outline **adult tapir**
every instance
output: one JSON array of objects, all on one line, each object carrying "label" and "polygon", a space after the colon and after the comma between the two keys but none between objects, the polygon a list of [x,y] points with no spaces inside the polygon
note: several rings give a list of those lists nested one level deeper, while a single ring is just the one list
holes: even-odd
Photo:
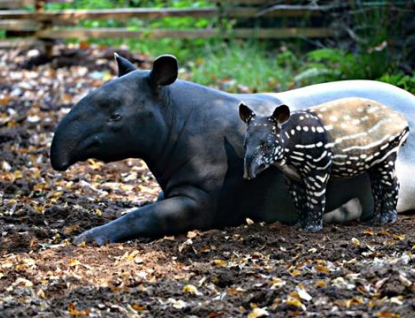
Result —
[{"label": "adult tapir", "polygon": [[[185,232],[192,229],[206,229],[240,224],[247,217],[256,220],[296,223],[297,215],[282,175],[276,168],[270,168],[253,181],[243,180],[243,140],[246,127],[239,117],[238,106],[242,102],[251,106],[256,112],[270,114],[277,105],[285,104],[294,109],[309,107],[336,99],[354,96],[372,99],[389,106],[406,116],[411,130],[415,131],[415,97],[402,89],[383,83],[363,80],[326,83],[279,93],[257,94],[230,94],[178,79],[178,65],[175,56],[163,55],[155,60],[151,70],[137,70],[128,60],[116,55],[120,77],[109,82],[84,97],[64,118],[57,128],[51,147],[51,162],[54,169],[62,171],[78,161],[94,158],[108,162],[128,158],[143,158],[163,190],[157,202],[139,208],[107,224],[91,229],[76,238],[75,243],[86,241],[100,244],[123,241],[139,237],[156,237]],[[326,207],[326,220],[339,221],[371,215],[373,203],[369,181],[365,174],[352,179],[329,182]],[[400,152],[397,167],[401,188],[399,195],[398,212],[415,208],[415,178],[411,175],[415,169],[415,139],[409,136],[407,144]]]}]

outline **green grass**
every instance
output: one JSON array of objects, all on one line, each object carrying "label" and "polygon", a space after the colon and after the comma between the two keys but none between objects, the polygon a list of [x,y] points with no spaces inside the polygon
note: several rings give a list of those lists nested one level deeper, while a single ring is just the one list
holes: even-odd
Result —
[{"label": "green grass", "polygon": [[[181,77],[204,85],[215,86],[223,90],[233,92],[258,91],[280,91],[295,87],[330,81],[353,79],[371,79],[384,81],[399,86],[415,94],[415,76],[402,73],[399,66],[408,52],[402,50],[401,54],[389,49],[393,47],[388,41],[389,38],[393,39],[403,28],[401,16],[405,12],[401,12],[395,16],[389,16],[386,6],[372,10],[359,10],[356,6],[352,24],[357,39],[352,51],[344,45],[343,49],[327,47],[306,52],[300,40],[282,42],[240,41],[235,40],[225,41],[219,35],[214,39],[176,39],[172,38],[154,39],[91,39],[90,43],[116,47],[126,44],[133,53],[143,54],[154,57],[164,54],[174,54],[178,59],[182,69]],[[134,18],[121,21],[112,19],[90,20],[80,21],[78,26],[87,28],[110,27],[124,27],[130,30],[139,30],[156,28],[167,29],[193,29],[211,27],[217,27],[217,20],[211,19],[186,17],[178,18],[167,17],[156,20],[143,20]],[[105,9],[126,7],[171,8],[214,6],[214,2],[205,0],[77,0],[69,3],[47,3],[47,10],[78,9]],[[4,31],[0,31],[0,38],[4,37]],[[76,38],[67,42],[77,42]]]},{"label": "green grass", "polygon": [[245,87],[253,91],[271,91],[284,90],[288,88],[291,82],[292,77],[291,62],[266,53],[267,49],[262,45],[256,42],[237,42],[235,41],[228,44],[218,43],[211,45],[206,45],[204,53],[187,63],[190,70],[190,80],[205,85],[216,85],[223,89],[233,92],[240,91],[244,91]]}]

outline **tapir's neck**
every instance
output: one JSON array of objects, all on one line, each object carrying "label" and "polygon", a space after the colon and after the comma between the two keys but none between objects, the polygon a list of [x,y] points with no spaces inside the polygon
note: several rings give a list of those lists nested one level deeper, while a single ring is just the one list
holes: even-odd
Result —
[{"label": "tapir's neck", "polygon": [[[157,148],[158,152],[152,152],[151,156],[143,158],[162,187],[168,182],[174,174],[186,169],[185,165],[196,158],[191,158],[196,154],[202,155],[204,149],[198,147],[203,147],[203,143],[197,141],[209,139],[212,129],[217,129],[214,124],[222,114],[221,121],[227,120],[232,127],[232,121],[235,121],[235,126],[239,124],[239,116],[238,118],[236,107],[229,107],[229,101],[233,99],[232,95],[193,83],[179,80],[173,84],[164,88],[160,95],[161,109],[161,118],[164,129],[161,136],[156,136],[160,141]],[[228,112],[235,112],[234,116],[225,116],[224,112]],[[221,108],[223,113],[219,112],[217,108]],[[233,101],[237,106],[237,100]]]}]

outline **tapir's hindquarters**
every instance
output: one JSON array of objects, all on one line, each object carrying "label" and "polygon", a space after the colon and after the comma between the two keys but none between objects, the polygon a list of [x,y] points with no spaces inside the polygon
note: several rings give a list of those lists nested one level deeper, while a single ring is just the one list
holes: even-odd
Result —
[{"label": "tapir's hindquarters", "polygon": [[371,100],[359,98],[347,98],[318,106],[314,108],[315,114],[320,118],[329,137],[333,152],[333,156],[331,178],[344,178],[353,177],[366,171],[370,177],[374,203],[374,223],[383,224],[396,221],[397,217],[396,211],[399,187],[395,167],[399,148],[405,141],[408,136],[408,123],[404,117],[386,106]]}]

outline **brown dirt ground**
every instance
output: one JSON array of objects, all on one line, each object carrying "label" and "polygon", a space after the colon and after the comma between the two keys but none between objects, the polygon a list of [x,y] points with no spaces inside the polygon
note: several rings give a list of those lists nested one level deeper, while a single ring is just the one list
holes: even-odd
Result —
[{"label": "brown dirt ground", "polygon": [[[413,252],[415,248],[415,218],[403,214],[397,223],[384,228],[374,228],[357,222],[344,225],[327,225],[321,233],[303,233],[282,224],[254,224],[249,220],[239,227],[201,232],[193,231],[181,236],[167,237],[154,241],[140,239],[125,243],[102,246],[73,246],[70,241],[83,231],[116,218],[128,209],[149,203],[154,200],[159,189],[144,163],[139,160],[128,160],[106,165],[92,160],[74,166],[68,172],[59,173],[52,170],[48,160],[48,151],[52,135],[58,121],[83,94],[112,77],[114,66],[105,50],[87,48],[88,55],[95,57],[87,67],[74,65],[60,69],[59,58],[40,66],[33,58],[34,53],[12,51],[0,53],[0,317],[104,316],[109,317],[260,317],[268,315],[275,317],[299,316],[328,317],[415,317],[415,276]],[[144,60],[136,56],[136,62]],[[75,49],[70,54],[79,54]]]}]

